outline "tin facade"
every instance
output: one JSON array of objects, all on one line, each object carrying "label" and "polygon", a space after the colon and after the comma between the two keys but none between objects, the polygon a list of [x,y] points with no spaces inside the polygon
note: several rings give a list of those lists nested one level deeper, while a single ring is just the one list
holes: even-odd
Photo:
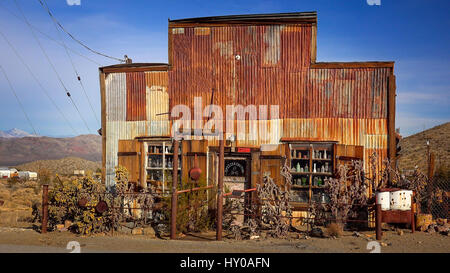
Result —
[{"label": "tin facade", "polygon": [[104,80],[104,108],[102,112],[102,119],[106,123],[102,124],[105,147],[104,148],[105,160],[104,159],[105,180],[106,186],[114,185],[115,168],[118,164],[119,140],[132,140],[137,137],[150,136],[169,136],[170,134],[168,115],[159,115],[168,112],[168,96],[167,91],[168,83],[167,66],[155,66],[151,64],[144,64],[139,66],[140,70],[150,70],[152,71],[120,72],[124,69],[118,68],[106,73],[103,70]]},{"label": "tin facade", "polygon": [[[258,147],[264,144],[280,144],[283,140],[310,141],[334,141],[340,144],[364,146],[364,155],[367,171],[368,157],[375,151],[379,156],[378,168],[381,168],[382,158],[388,157],[388,112],[389,78],[393,73],[393,62],[379,63],[315,63],[316,21],[310,19],[305,23],[301,17],[298,21],[276,22],[240,21],[236,19],[225,22],[197,20],[169,21],[169,59],[171,68],[169,72],[169,86],[170,106],[185,104],[193,109],[194,97],[201,97],[204,104],[214,103],[225,109],[226,105],[279,105],[279,119],[266,120],[259,118],[258,124],[264,124],[269,129],[264,133],[270,135],[259,134],[256,140],[246,135],[244,140],[237,140],[237,146]],[[251,129],[251,121],[236,121],[235,123],[243,122]],[[218,145],[213,141],[210,145]]]},{"label": "tin facade", "polygon": [[[249,128],[259,128],[258,132],[251,130],[236,142],[236,146],[259,149],[266,144],[278,145],[295,142],[333,142],[344,145],[363,147],[363,156],[367,172],[372,171],[368,169],[369,156],[375,151],[380,156],[377,165],[381,168],[383,158],[393,158],[395,118],[395,77],[393,73],[393,62],[316,63],[316,46],[317,18],[315,13],[295,13],[289,14],[226,16],[175,20],[169,21],[169,65],[138,64],[113,66],[101,68],[101,81],[104,91],[102,107],[104,138],[104,165],[107,186],[113,184],[114,168],[118,163],[118,140],[132,140],[138,137],[170,137],[170,122],[168,112],[176,105],[187,105],[193,113],[194,97],[200,97],[204,106],[214,104],[226,109],[226,105],[258,106],[265,105],[278,105],[279,113],[277,117],[259,117],[256,121],[238,120],[233,121],[236,135],[238,126],[242,124]],[[218,146],[218,141],[208,136],[208,147]],[[192,129],[197,125],[192,121]]]}]

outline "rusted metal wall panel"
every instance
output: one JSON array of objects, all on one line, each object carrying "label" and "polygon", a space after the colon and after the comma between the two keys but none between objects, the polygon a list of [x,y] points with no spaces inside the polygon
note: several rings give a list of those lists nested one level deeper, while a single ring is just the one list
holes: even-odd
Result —
[{"label": "rusted metal wall panel", "polygon": [[126,73],[127,81],[127,98],[126,102],[127,106],[127,121],[131,121],[146,120],[146,85],[145,72],[130,72]]},{"label": "rusted metal wall panel", "polygon": [[[284,92],[284,85],[287,71],[296,72],[304,70],[308,68],[310,61],[311,35],[311,25],[254,25],[252,26],[230,26],[210,27],[209,36],[204,30],[200,36],[194,27],[176,28],[172,28],[170,46],[173,63],[172,69],[169,73],[169,85],[170,107],[180,104],[184,104],[193,107],[193,97],[198,96],[202,97],[204,103],[211,103],[211,89],[214,88],[214,96],[213,103],[222,106],[234,104],[248,105],[253,104],[257,105],[270,103],[282,105],[280,93]],[[180,92],[184,96],[179,96]]]},{"label": "rusted metal wall panel", "polygon": [[[258,120],[258,125],[268,126],[269,130],[257,133],[257,138],[253,139],[247,132],[236,142],[238,146],[258,147],[264,144],[278,144],[281,138],[297,138],[313,141],[336,141],[342,144],[365,146],[364,157],[368,157],[373,150],[386,156],[388,76],[391,72],[391,67],[366,67],[311,68],[311,50],[315,37],[313,26],[308,24],[294,25],[273,25],[231,26],[233,25],[211,26],[207,31],[203,29],[201,39],[197,37],[200,30],[193,27],[183,27],[171,32],[171,53],[173,57],[173,68],[169,73],[169,86],[170,106],[184,104],[193,109],[194,96],[201,97],[204,105],[211,103],[220,105],[224,111],[227,105],[279,105],[279,118],[271,121]],[[236,125],[244,123],[248,131],[251,126],[249,121],[234,121],[234,134],[238,133]],[[209,137],[210,145],[217,145],[216,141]],[[211,101],[211,85],[214,90],[214,97]]]},{"label": "rusted metal wall panel", "polygon": [[[169,99],[167,91],[168,79],[167,72],[145,72],[146,80],[146,113],[147,115],[146,120],[151,121],[155,121],[159,122],[164,121],[168,122],[169,118]],[[159,127],[154,127],[160,129],[160,134],[164,134],[165,128]]]},{"label": "rusted metal wall panel", "polygon": [[280,105],[280,118],[387,118],[387,90],[390,68],[341,68],[329,69],[321,68],[309,69],[312,27],[304,25],[286,26],[282,25],[264,26],[233,26],[211,27],[210,35],[195,35],[194,28],[185,27],[182,33],[172,34],[173,70],[169,72],[170,89],[169,87],[170,106],[181,104],[193,107],[194,96],[202,97],[204,105],[211,103],[212,89],[214,87],[214,96],[213,103],[222,106],[224,110],[226,105],[260,105],[275,104]]},{"label": "rusted metal wall panel", "polygon": [[360,68],[356,69],[309,69],[307,90],[309,95],[308,98],[309,106],[307,106],[309,117],[328,117],[351,118],[372,118],[376,119],[383,118],[387,118],[387,101],[388,77],[391,71],[387,68]]},{"label": "rusted metal wall panel", "polygon": [[309,66],[311,62],[311,45],[313,37],[312,36],[312,25],[287,25],[283,30],[281,38],[282,38],[282,50],[281,48],[282,56],[282,60],[284,69],[289,72],[299,71]]}]

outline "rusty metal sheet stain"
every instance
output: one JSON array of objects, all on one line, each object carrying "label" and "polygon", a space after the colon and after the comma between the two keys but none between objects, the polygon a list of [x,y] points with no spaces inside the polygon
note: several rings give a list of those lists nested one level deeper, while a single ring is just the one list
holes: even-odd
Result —
[{"label": "rusty metal sheet stain", "polygon": [[127,121],[131,121],[146,120],[146,87],[145,72],[130,72],[126,73],[127,81],[127,87],[126,89],[127,93],[127,97],[126,101],[127,105]]}]

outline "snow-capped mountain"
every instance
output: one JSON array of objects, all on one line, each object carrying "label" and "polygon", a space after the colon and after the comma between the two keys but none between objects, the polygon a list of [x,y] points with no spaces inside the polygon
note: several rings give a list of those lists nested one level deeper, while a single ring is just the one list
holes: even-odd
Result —
[{"label": "snow-capped mountain", "polygon": [[13,138],[30,137],[35,137],[36,135],[31,134],[25,131],[15,128],[5,131],[1,131],[0,129],[0,137],[7,138]]}]

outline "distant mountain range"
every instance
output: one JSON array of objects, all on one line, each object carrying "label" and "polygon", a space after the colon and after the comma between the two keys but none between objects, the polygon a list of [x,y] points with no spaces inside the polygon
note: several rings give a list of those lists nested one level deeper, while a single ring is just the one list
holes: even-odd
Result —
[{"label": "distant mountain range", "polygon": [[0,130],[0,137],[7,138],[13,138],[30,137],[37,137],[37,135],[34,135],[22,130],[15,128],[5,131]]},{"label": "distant mountain range", "polygon": [[101,161],[102,157],[101,148],[102,150],[101,140],[101,136],[97,135],[82,135],[74,137],[62,138],[58,138],[42,136],[38,137],[28,134],[28,136],[20,136],[20,130],[11,130],[3,132],[9,136],[4,137],[0,135],[0,166],[14,166],[38,160],[54,160],[69,157],[76,157],[92,161]]},{"label": "distant mountain range", "polygon": [[101,168],[101,162],[95,162],[75,157],[69,157],[55,160],[39,160],[27,163],[20,165],[14,167],[20,170],[25,170],[37,172],[39,173],[43,170],[47,170],[54,174],[58,174],[69,175],[74,173],[74,170],[82,170],[95,172],[97,169]]},{"label": "distant mountain range", "polygon": [[398,160],[398,165],[401,170],[413,170],[416,165],[422,171],[427,174],[427,147],[426,143],[429,139],[430,147],[430,151],[435,154],[435,167],[440,167],[438,166],[450,168],[450,122],[445,123],[426,130],[404,138],[400,142],[401,149],[400,156]]}]

